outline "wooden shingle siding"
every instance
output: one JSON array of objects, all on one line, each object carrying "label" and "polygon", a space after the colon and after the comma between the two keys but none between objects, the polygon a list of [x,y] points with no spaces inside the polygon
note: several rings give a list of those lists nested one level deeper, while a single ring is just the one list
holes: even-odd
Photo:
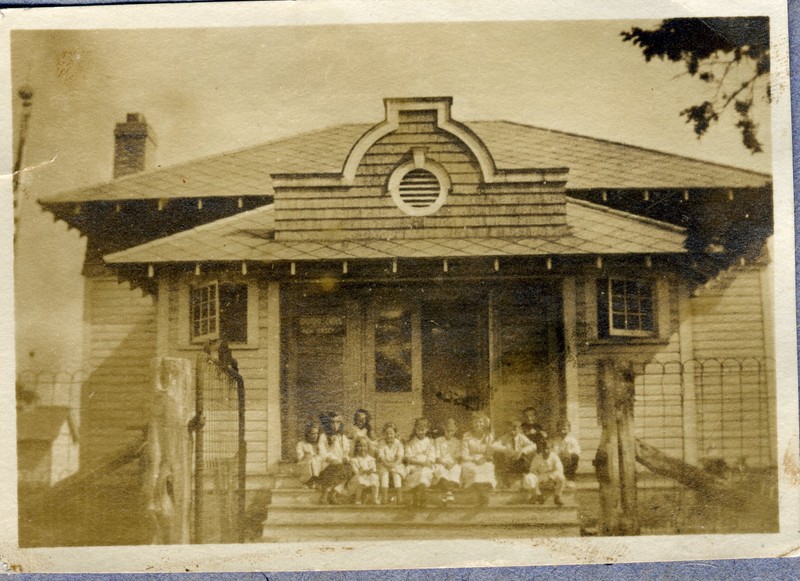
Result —
[{"label": "wooden shingle siding", "polygon": [[156,308],[152,297],[144,296],[140,290],[132,290],[127,283],[118,283],[115,277],[94,277],[87,279],[87,326],[89,335],[87,360],[89,375],[82,392],[81,443],[81,465],[88,466],[105,456],[122,448],[139,435],[147,422],[148,400],[151,379],[150,362],[156,353]]},{"label": "wooden shingle siding", "polygon": [[[547,181],[548,171],[532,173],[527,181],[507,183],[499,182],[485,184],[479,161],[467,145],[454,135],[438,127],[436,110],[426,111],[400,111],[398,128],[373,143],[362,156],[349,187],[323,187],[309,176],[275,186],[276,240],[331,239],[402,239],[462,237],[490,237],[561,236],[566,233],[566,204],[564,181]],[[424,148],[424,160],[441,165],[451,181],[445,204],[432,215],[411,217],[398,208],[387,189],[389,178],[397,167],[413,159],[412,148]]]}]

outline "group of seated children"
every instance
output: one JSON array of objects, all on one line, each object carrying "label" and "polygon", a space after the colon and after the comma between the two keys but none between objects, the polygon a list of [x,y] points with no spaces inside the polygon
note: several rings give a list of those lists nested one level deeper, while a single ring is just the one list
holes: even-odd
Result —
[{"label": "group of seated children", "polygon": [[315,425],[308,426],[304,439],[296,447],[300,478],[304,485],[321,490],[321,503],[339,503],[349,496],[357,505],[367,500],[377,505],[390,503],[390,490],[398,506],[404,502],[404,494],[410,494],[413,507],[426,506],[428,489],[432,487],[442,491],[441,503],[447,505],[455,500],[454,492],[461,489],[473,492],[480,506],[486,506],[491,491],[499,485],[508,489],[520,485],[531,502],[544,502],[543,490],[553,490],[555,504],[560,506],[563,486],[573,486],[580,452],[580,448],[566,421],[559,421],[557,436],[549,439],[536,420],[535,409],[529,408],[523,412],[523,421],[510,421],[509,432],[494,440],[488,416],[481,413],[473,414],[471,429],[459,439],[457,423],[451,418],[446,421],[438,438],[430,436],[428,419],[418,418],[409,439],[404,443],[399,439],[395,423],[385,423],[380,440],[373,436],[369,413],[361,408],[355,412],[352,429],[345,430],[342,416],[332,412],[320,415],[321,429]]}]

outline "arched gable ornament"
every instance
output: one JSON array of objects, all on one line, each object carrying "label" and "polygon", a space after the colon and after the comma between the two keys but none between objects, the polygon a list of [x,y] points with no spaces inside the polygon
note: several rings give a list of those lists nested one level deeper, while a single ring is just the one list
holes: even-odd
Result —
[{"label": "arched gable ornament", "polygon": [[428,111],[435,110],[437,114],[437,127],[451,134],[465,144],[475,157],[479,165],[484,183],[508,180],[499,179],[494,161],[487,147],[473,131],[464,125],[451,119],[452,97],[430,97],[426,98],[385,98],[386,120],[365,133],[355,144],[350,151],[343,167],[342,178],[345,184],[352,185],[359,165],[366,152],[379,140],[400,127],[400,113],[407,111]]}]

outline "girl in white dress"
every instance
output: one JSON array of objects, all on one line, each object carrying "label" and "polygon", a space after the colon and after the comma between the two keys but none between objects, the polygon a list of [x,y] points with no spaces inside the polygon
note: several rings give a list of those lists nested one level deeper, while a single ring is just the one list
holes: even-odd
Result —
[{"label": "girl in white dress", "polygon": [[434,469],[433,485],[445,491],[441,501],[445,504],[453,502],[455,498],[452,492],[460,487],[461,475],[461,449],[462,443],[460,439],[456,437],[457,427],[454,418],[450,418],[445,421],[444,434],[435,440],[436,459]]},{"label": "girl in white dress", "polygon": [[296,446],[296,454],[298,466],[298,475],[302,484],[310,488],[316,487],[322,466],[322,459],[319,452],[319,427],[315,424],[311,424],[306,430],[303,441],[299,441]]},{"label": "girl in white dress", "polygon": [[355,411],[353,419],[353,425],[346,433],[353,443],[360,438],[364,438],[368,446],[368,453],[374,456],[376,452],[376,443],[374,439],[371,423],[371,417],[368,410],[362,408]]},{"label": "girl in white dress", "polygon": [[403,462],[404,454],[404,447],[397,435],[395,423],[389,422],[384,425],[383,432],[384,437],[377,443],[378,466],[381,494],[381,500],[383,504],[388,504],[388,491],[391,478],[397,496],[397,504],[402,503],[402,481],[406,473]]},{"label": "girl in white dress", "polygon": [[362,502],[362,496],[365,492],[370,494],[374,505],[379,503],[378,493],[379,485],[379,481],[375,459],[373,456],[369,455],[369,441],[365,438],[360,438],[355,441],[354,448],[354,454],[350,461],[350,466],[353,472],[353,475],[348,485],[349,492],[354,496],[355,504],[360,505]]},{"label": "girl in white dress", "polygon": [[413,493],[413,505],[421,508],[425,506],[427,501],[427,491],[431,484],[433,476],[433,468],[436,457],[435,446],[428,434],[429,424],[426,418],[419,418],[415,421],[414,430],[410,439],[405,444],[405,460],[407,472],[404,486]]},{"label": "girl in white dress", "polygon": [[352,471],[349,466],[350,456],[350,441],[344,434],[342,417],[335,413],[331,412],[320,416],[323,432],[319,439],[319,451],[322,461],[322,466],[318,481],[322,492],[321,503],[337,504],[343,492],[352,475]]},{"label": "girl in white dress", "polygon": [[490,420],[485,414],[475,413],[472,419],[472,430],[464,434],[462,441],[462,483],[464,487],[472,489],[477,495],[478,506],[487,506],[489,498],[489,494],[496,486],[495,468],[492,459],[492,449],[493,437],[490,430]]}]

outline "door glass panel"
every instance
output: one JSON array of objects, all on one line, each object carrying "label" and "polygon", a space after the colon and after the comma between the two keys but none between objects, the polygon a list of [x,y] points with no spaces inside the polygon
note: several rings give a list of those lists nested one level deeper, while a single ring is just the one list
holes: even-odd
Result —
[{"label": "door glass panel", "polygon": [[410,392],[412,388],[412,312],[406,308],[386,308],[380,310],[377,314],[375,325],[375,389],[379,392],[387,393]]}]

